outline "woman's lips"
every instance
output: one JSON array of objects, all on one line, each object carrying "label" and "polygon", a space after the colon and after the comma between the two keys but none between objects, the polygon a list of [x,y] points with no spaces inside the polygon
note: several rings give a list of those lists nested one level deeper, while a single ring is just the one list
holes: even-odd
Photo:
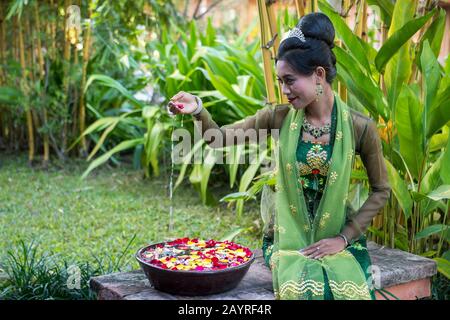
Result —
[{"label": "woman's lips", "polygon": [[288,99],[289,103],[291,103],[299,97],[296,97],[292,99]]}]

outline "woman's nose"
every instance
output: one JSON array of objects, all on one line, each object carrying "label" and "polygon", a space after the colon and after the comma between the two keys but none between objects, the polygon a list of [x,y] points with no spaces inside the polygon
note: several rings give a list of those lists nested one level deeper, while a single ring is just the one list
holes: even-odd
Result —
[{"label": "woman's nose", "polygon": [[286,95],[289,95],[290,94],[290,90],[286,84],[282,84],[282,93]]}]

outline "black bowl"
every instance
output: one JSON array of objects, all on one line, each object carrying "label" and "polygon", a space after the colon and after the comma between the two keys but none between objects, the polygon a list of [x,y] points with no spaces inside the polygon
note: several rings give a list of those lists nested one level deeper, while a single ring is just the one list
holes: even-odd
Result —
[{"label": "black bowl", "polygon": [[249,260],[240,265],[219,270],[197,271],[176,270],[164,269],[146,262],[141,257],[141,253],[149,249],[165,242],[148,245],[138,250],[135,256],[148,279],[151,285],[158,290],[173,294],[191,296],[204,295],[208,295],[220,293],[230,290],[236,287],[248,271],[255,258],[253,253]]}]

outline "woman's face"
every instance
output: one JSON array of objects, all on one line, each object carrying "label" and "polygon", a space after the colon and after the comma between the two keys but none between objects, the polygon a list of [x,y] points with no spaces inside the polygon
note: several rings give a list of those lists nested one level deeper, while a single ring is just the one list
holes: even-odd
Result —
[{"label": "woman's face", "polygon": [[277,75],[277,79],[280,83],[282,89],[282,93],[286,95],[289,101],[295,109],[303,109],[316,99],[316,77],[315,73],[309,76],[302,75],[298,73],[286,62],[282,60],[278,60],[276,65]]}]

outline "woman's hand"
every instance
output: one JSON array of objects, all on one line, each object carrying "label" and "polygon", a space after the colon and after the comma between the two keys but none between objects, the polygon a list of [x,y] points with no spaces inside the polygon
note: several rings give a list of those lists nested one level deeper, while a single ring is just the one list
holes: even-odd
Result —
[{"label": "woman's hand", "polygon": [[336,237],[323,239],[304,248],[299,251],[300,253],[309,258],[314,259],[319,259],[327,255],[332,255],[337,253],[345,249],[346,245],[345,241],[342,237],[338,236]]},{"label": "woman's hand", "polygon": [[198,107],[197,102],[195,98],[192,94],[182,91],[180,91],[175,95],[171,98],[168,104],[168,110],[174,114],[189,114],[195,111]]}]

